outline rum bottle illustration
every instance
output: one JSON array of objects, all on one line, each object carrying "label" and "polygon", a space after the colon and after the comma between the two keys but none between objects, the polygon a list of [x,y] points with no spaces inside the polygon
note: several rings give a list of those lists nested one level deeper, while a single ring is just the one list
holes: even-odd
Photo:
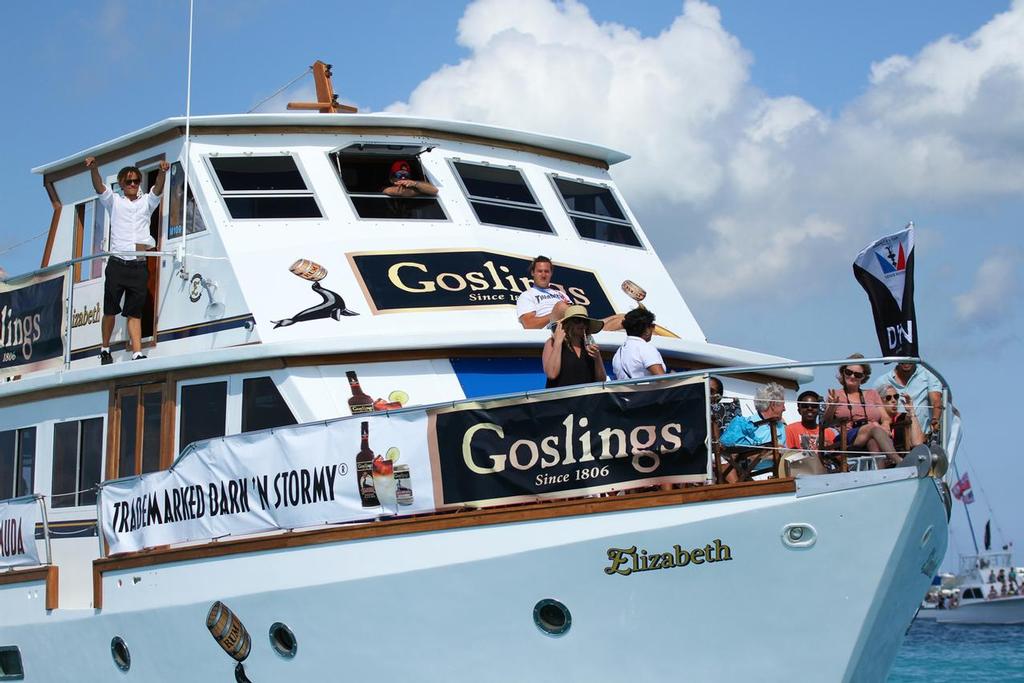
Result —
[{"label": "rum bottle illustration", "polygon": [[362,390],[355,371],[347,371],[346,375],[348,379],[352,396],[348,402],[351,414],[355,415],[369,413],[374,411],[374,402],[372,398]]},{"label": "rum bottle illustration", "polygon": [[356,456],[356,477],[362,508],[379,507],[379,501],[376,494],[373,477],[373,466],[374,454],[368,443],[368,422],[364,421],[361,424],[361,444],[360,449]]}]

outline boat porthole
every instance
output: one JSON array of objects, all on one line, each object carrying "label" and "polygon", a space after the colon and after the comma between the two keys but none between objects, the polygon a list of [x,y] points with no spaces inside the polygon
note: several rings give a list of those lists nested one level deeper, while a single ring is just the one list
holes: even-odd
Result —
[{"label": "boat porthole", "polygon": [[816,542],[816,531],[812,525],[801,523],[795,523],[793,524],[788,524],[783,528],[781,536],[784,545],[791,548],[811,548]]},{"label": "boat porthole", "polygon": [[269,634],[270,643],[272,647],[277,654],[284,658],[290,658],[294,657],[297,651],[297,641],[292,631],[284,624],[280,622],[276,622],[270,627]]},{"label": "boat porthole", "polygon": [[111,641],[111,656],[116,666],[123,671],[129,671],[131,664],[131,659],[130,652],[124,640],[119,636],[115,636]]},{"label": "boat porthole", "polygon": [[571,626],[571,615],[567,607],[562,603],[553,599],[543,599],[536,604],[533,612],[535,624],[544,633],[551,636],[560,636],[565,634]]},{"label": "boat porthole", "polygon": [[24,670],[20,650],[18,646],[0,646],[0,681],[17,680],[24,680]]}]

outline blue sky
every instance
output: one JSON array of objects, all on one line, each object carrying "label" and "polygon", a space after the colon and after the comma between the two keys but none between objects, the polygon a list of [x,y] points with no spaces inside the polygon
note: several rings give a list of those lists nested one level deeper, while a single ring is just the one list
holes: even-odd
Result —
[{"label": "blue sky", "polygon": [[[340,98],[368,110],[390,109],[524,127],[606,144],[634,155],[614,175],[712,341],[810,359],[876,352],[869,308],[849,269],[862,245],[913,220],[918,224],[917,289],[922,354],[946,372],[964,416],[967,433],[963,456],[982,495],[971,509],[984,523],[990,505],[1007,540],[1024,539],[1019,498],[1022,470],[1009,426],[1017,416],[1012,393],[1021,381],[1021,271],[1024,260],[1024,3],[992,0],[829,3],[806,1],[592,2],[298,2],[197,0],[193,86],[194,114],[245,112],[318,58],[333,64]],[[57,2],[41,5],[19,3],[6,8],[3,32],[6,150],[1,186],[0,251],[45,230],[51,213],[40,179],[28,169],[184,111],[187,3]],[[0,264],[13,274],[38,266],[43,238],[0,255]],[[958,512],[951,555],[969,547]],[[583,94],[570,100],[551,95],[564,89]]]}]

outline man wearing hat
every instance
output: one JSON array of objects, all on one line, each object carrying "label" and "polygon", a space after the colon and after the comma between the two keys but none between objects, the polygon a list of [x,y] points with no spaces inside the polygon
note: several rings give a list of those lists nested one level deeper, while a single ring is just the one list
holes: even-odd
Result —
[{"label": "man wearing hat", "polygon": [[408,198],[426,196],[434,196],[438,195],[438,189],[432,184],[424,180],[415,180],[411,179],[412,171],[411,166],[407,160],[397,160],[392,163],[389,173],[389,180],[391,184],[383,189],[383,193],[390,196]]},{"label": "man wearing hat", "polygon": [[552,335],[545,343],[542,354],[543,367],[547,378],[546,387],[551,388],[606,381],[606,374],[599,347],[595,344],[590,336],[600,331],[605,326],[602,321],[589,318],[585,306],[571,305],[566,308],[563,316],[556,326]]}]

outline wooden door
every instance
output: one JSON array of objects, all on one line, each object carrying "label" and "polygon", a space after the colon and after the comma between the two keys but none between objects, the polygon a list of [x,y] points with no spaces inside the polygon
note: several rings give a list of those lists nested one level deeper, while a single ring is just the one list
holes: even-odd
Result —
[{"label": "wooden door", "polygon": [[168,391],[164,382],[117,388],[112,394],[110,449],[107,480],[155,471],[169,467],[172,457],[169,444],[173,443],[173,397]]}]

